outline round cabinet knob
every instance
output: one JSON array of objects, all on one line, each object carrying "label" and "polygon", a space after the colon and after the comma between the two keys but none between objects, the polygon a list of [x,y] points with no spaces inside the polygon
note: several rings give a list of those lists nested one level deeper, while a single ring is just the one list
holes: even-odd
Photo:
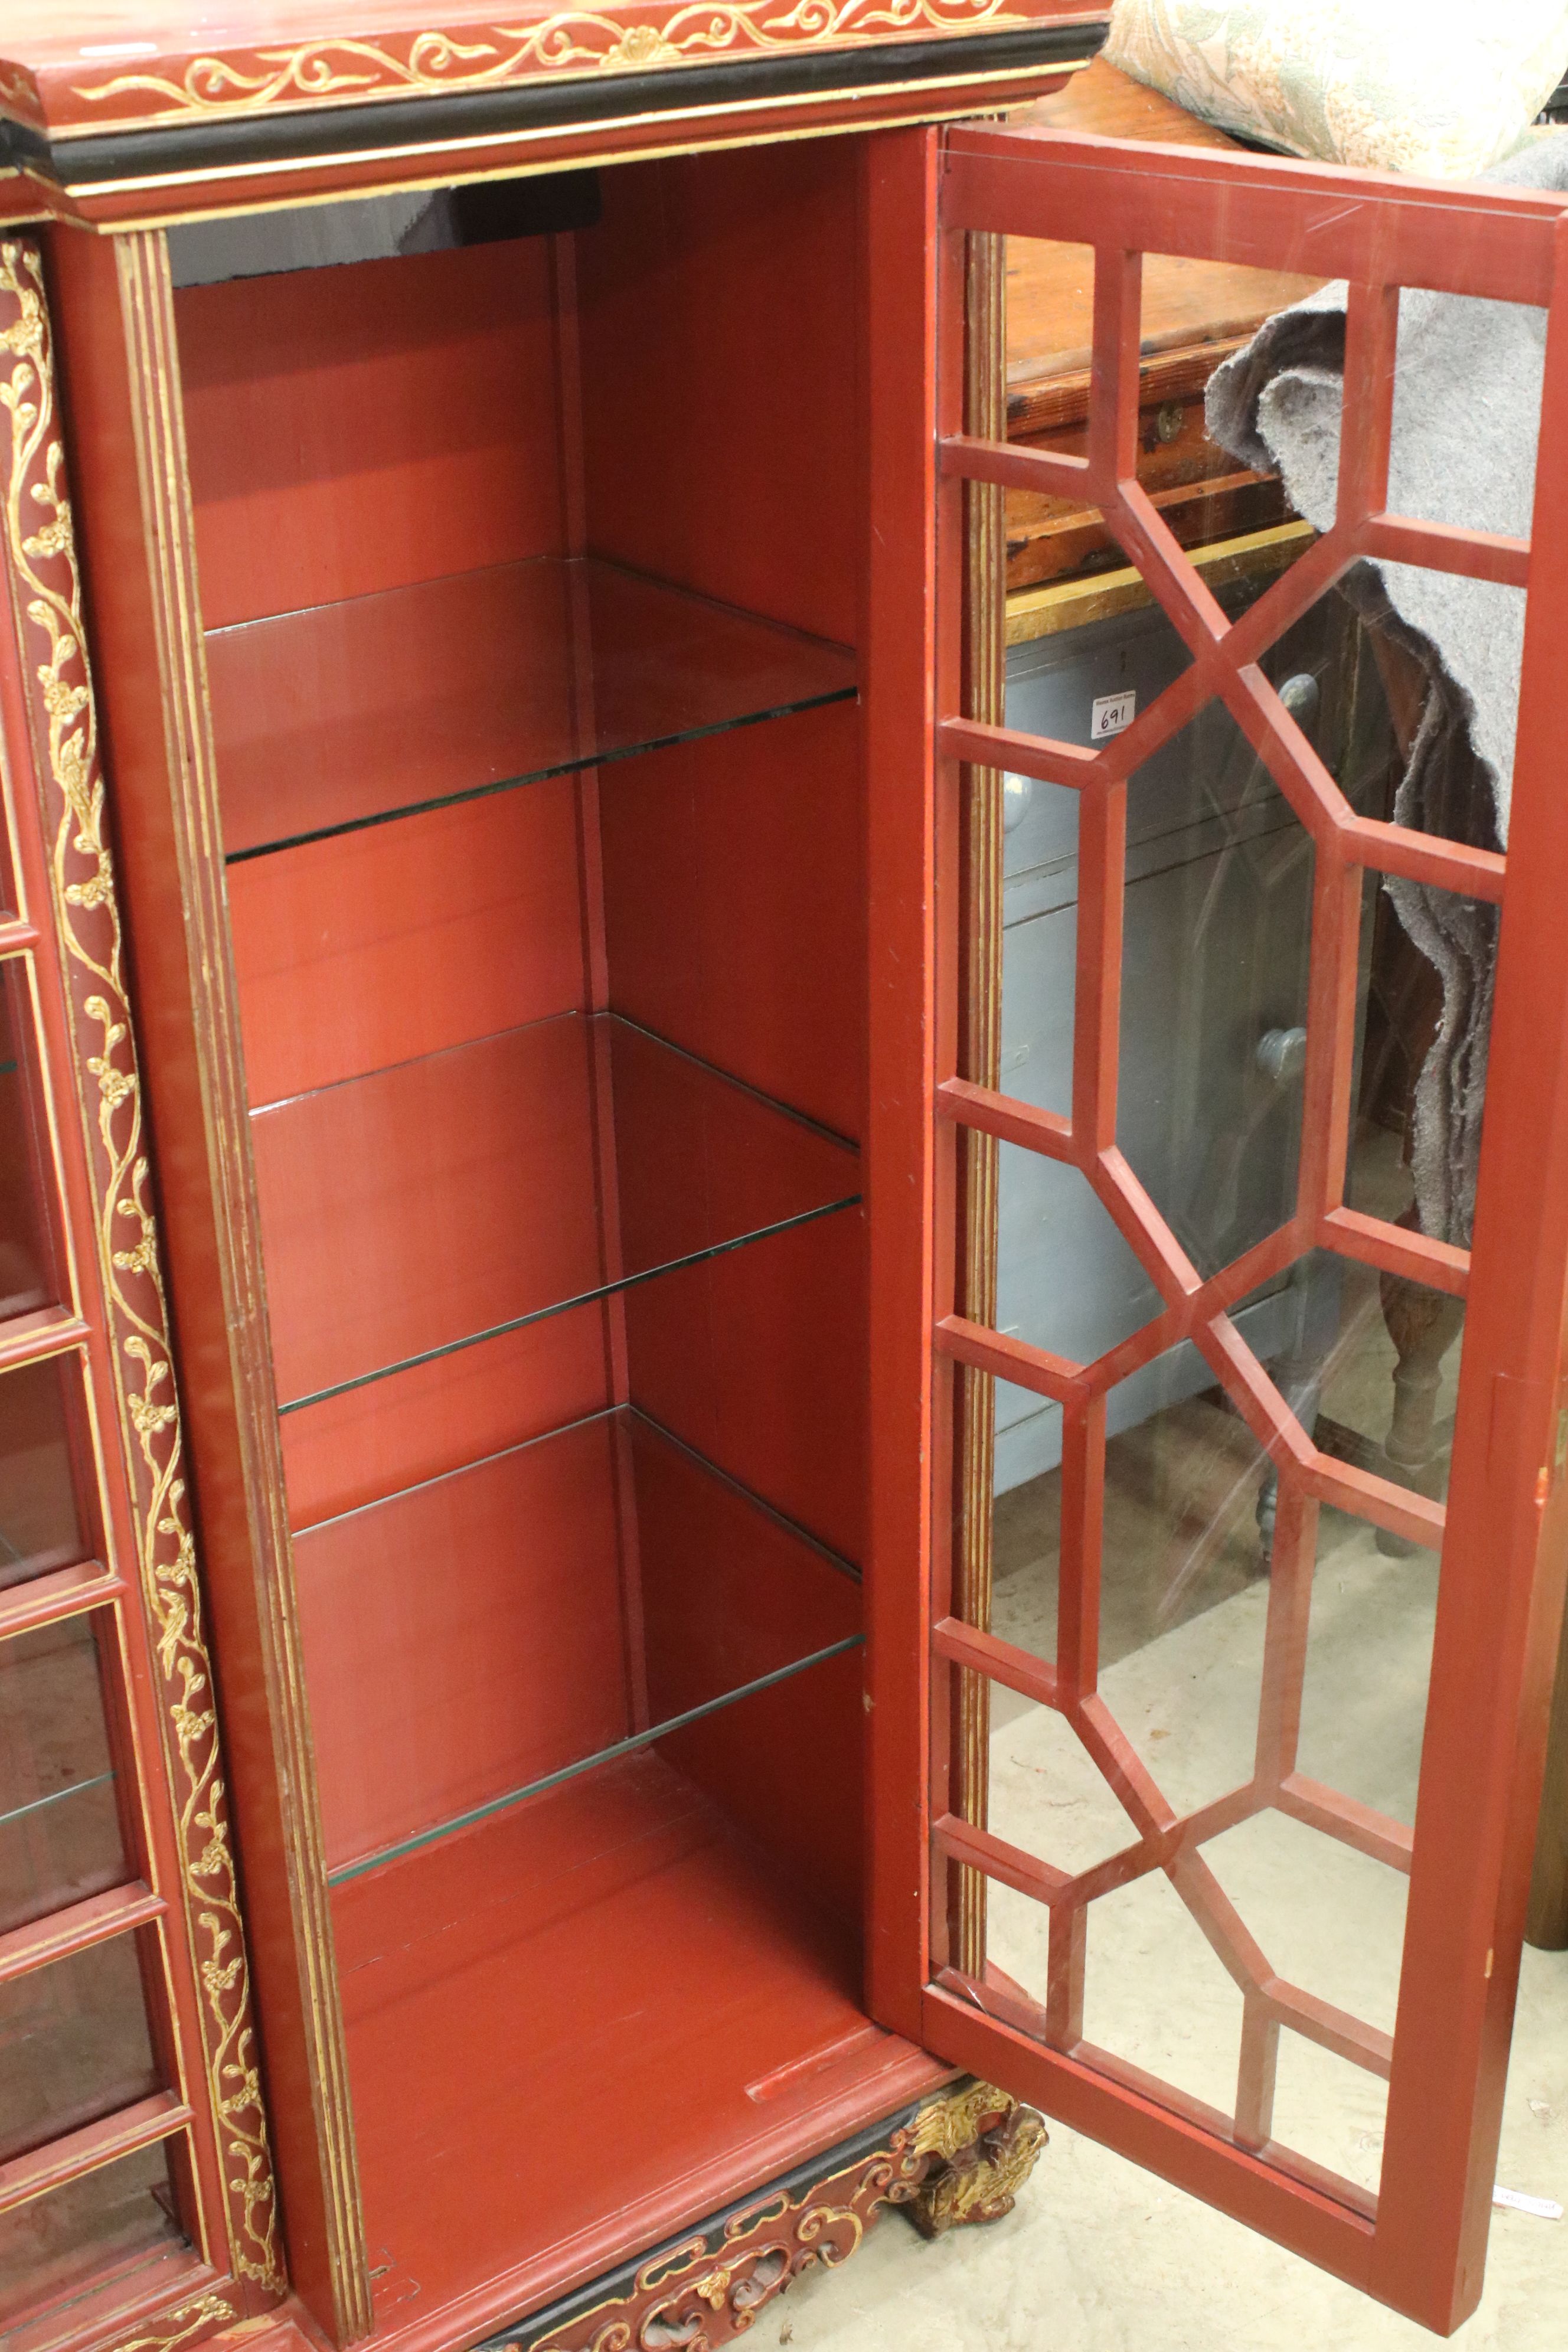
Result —
[{"label": "round cabinet knob", "polygon": [[1034,790],[1034,779],[1019,773],[1008,772],[1004,776],[1002,821],[1004,835],[1013,833],[1027,814]]},{"label": "round cabinet knob", "polygon": [[1259,1040],[1255,1052],[1256,1066],[1277,1087],[1282,1088],[1296,1082],[1304,1074],[1307,1055],[1307,1033],[1305,1027],[1297,1027],[1269,1029]]},{"label": "round cabinet knob", "polygon": [[1278,689],[1281,702],[1303,731],[1309,731],[1317,719],[1321,702],[1321,692],[1318,679],[1310,672],[1292,674]]}]

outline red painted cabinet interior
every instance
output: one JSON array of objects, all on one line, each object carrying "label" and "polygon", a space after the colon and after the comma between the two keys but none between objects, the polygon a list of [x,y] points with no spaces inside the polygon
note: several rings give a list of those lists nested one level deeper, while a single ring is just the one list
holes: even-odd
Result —
[{"label": "red painted cabinet interior", "polygon": [[179,289],[175,314],[259,1232],[369,2263],[387,2332],[481,2296],[500,2316],[549,2282],[650,2242],[662,2224],[821,2144],[834,2101],[860,2121],[937,2072],[914,2048],[867,2029],[861,1994],[865,1307],[864,757],[857,656],[861,557],[858,157],[848,144],[607,172],[595,228]]}]

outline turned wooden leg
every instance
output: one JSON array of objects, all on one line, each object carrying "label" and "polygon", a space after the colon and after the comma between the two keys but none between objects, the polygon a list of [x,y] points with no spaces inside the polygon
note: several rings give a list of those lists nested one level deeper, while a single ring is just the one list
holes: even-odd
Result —
[{"label": "turned wooden leg", "polygon": [[[1463,1301],[1386,1274],[1380,1285],[1383,1316],[1396,1353],[1393,1417],[1384,1447],[1390,1475],[1407,1488],[1436,1498],[1441,1487],[1443,1450],[1436,1433],[1436,1408],[1443,1360],[1458,1338],[1463,1322]],[[1418,1548],[1408,1539],[1379,1528],[1376,1540],[1379,1550],[1390,1557],[1407,1557]]]}]

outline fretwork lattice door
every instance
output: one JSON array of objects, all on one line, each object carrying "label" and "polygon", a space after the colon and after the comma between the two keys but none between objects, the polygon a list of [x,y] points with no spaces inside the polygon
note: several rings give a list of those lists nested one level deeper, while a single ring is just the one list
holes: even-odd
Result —
[{"label": "fretwork lattice door", "polygon": [[[1555,702],[1568,596],[1568,222],[1555,195],[1421,184],[1277,162],[974,127],[925,151],[930,326],[934,334],[931,700],[924,1260],[903,1276],[924,1286],[930,1583],[929,1814],[900,1854],[924,1881],[923,1924],[884,1937],[884,1984],[918,1970],[922,2039],[1434,2327],[1456,2326],[1479,2294],[1563,1555],[1563,1313],[1568,1248],[1568,968],[1560,914],[1568,855]],[[1345,283],[1338,468],[1310,520],[1277,529],[1247,581],[1183,543],[1175,494],[1150,493],[1139,383],[1148,272],[1215,263]],[[1084,654],[1081,724],[1043,732],[997,705],[973,606],[975,529],[988,489],[1097,512],[1158,657],[1152,688],[1131,698]],[[1520,523],[1481,462],[1407,513],[1422,419],[1401,409],[1405,378],[1455,296],[1493,303],[1544,362],[1538,458]],[[999,237],[1093,248],[1088,432],[1007,445],[976,358],[975,256]],[[1471,795],[1431,787],[1429,641],[1457,598],[1482,676],[1467,688]],[[1409,1084],[1384,1083],[1412,941],[1441,1001],[1404,1041]],[[1220,1031],[1247,1066],[1231,1107],[1205,1121]],[[1002,869],[1004,782],[1041,847]],[[1049,982],[1030,942],[1047,916],[1070,926]],[[905,1364],[890,1318],[882,1380]]]}]

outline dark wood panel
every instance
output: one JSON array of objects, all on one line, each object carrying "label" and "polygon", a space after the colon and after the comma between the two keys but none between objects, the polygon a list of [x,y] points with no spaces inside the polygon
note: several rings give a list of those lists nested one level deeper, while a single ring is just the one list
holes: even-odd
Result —
[{"label": "dark wood panel", "polygon": [[205,626],[216,626],[561,548],[560,434],[549,239],[538,238],[191,288],[175,295]]},{"label": "dark wood panel", "polygon": [[227,880],[250,1100],[254,1107],[585,1003],[574,781],[563,777],[491,801],[453,808],[231,867]]},{"label": "dark wood panel", "polygon": [[606,940],[612,1005],[852,1139],[861,1133],[865,1086],[864,855],[858,712],[850,706],[804,714],[601,771],[600,788]]},{"label": "dark wood panel", "polygon": [[406,1492],[295,1538],[295,1556],[329,1864],[335,1867],[429,1827],[624,1736],[631,1727],[620,1591],[613,1425],[598,1420]]},{"label": "dark wood panel", "polygon": [[606,1319],[615,1307],[600,1304],[574,1310],[281,1418],[290,1523],[297,1530],[593,1412],[612,1401]]},{"label": "dark wood panel", "polygon": [[631,1401],[858,1564],[865,1557],[866,1230],[859,1212],[847,1211],[628,1292],[625,1306]]},{"label": "dark wood panel", "polygon": [[153,362],[121,293],[114,240],[59,230],[47,243],[77,522],[83,555],[143,1084],[157,1145],[161,1237],[177,1330],[186,1468],[194,1491],[224,1734],[226,1790],[234,1805],[278,2172],[289,2178],[288,2253],[291,2281],[321,2326],[352,2341],[369,2302],[357,2230],[353,2147],[341,2095],[342,2039],[336,1988],[322,1963],[327,1900],[319,1870],[314,1774],[301,1688],[289,1668],[289,1570],[272,1479],[276,1421],[261,1351],[248,1159],[242,1148],[237,1036],[230,1013],[219,877],[199,863],[207,821],[203,783],[163,696],[178,699],[167,635],[166,576],[150,571],[150,549],[161,548],[184,585],[180,532],[167,538],[183,487],[176,454],[171,476],[139,466],[137,420],[158,409],[146,385]]}]

